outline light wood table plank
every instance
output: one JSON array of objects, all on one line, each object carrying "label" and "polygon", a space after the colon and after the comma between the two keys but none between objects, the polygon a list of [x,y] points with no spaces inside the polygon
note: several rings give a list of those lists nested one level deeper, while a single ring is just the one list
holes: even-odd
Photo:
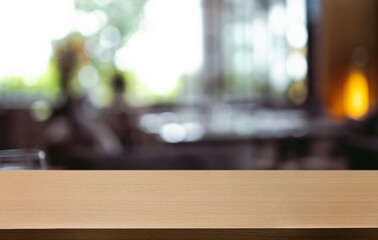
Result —
[{"label": "light wood table plank", "polygon": [[[352,229],[349,238],[355,233],[375,233],[378,228],[378,172],[374,171],[0,171],[0,230],[0,234],[16,234],[6,239],[16,239],[22,229],[26,233],[39,229],[39,233],[48,233],[60,229],[71,230],[71,240],[74,233],[84,233],[89,234],[91,230],[101,229],[113,232],[129,230],[127,236],[142,230],[159,231],[164,230],[168,233],[196,235],[197,231],[217,234],[222,229],[231,233],[237,232],[247,234],[267,232],[274,233],[274,228],[288,233],[292,230],[299,230],[291,233],[298,233],[320,229]],[[223,237],[228,235],[223,231]]]}]

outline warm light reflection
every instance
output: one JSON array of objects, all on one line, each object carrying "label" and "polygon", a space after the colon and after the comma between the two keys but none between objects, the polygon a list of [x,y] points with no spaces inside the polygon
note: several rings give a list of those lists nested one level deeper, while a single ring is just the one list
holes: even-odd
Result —
[{"label": "warm light reflection", "polygon": [[347,116],[353,119],[357,120],[361,118],[368,112],[369,106],[369,90],[367,80],[364,75],[359,72],[355,71],[350,74],[344,87],[344,110]]},{"label": "warm light reflection", "polygon": [[288,94],[289,98],[293,104],[300,105],[302,104],[306,101],[308,94],[308,90],[306,84],[303,82],[294,82],[289,89]]}]

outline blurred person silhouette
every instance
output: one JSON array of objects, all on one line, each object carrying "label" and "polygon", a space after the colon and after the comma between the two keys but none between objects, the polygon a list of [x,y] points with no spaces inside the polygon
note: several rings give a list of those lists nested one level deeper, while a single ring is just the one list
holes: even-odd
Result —
[{"label": "blurred person silhouette", "polygon": [[50,148],[51,162],[61,165],[65,165],[69,168],[91,168],[94,163],[90,161],[96,157],[103,156],[115,156],[120,155],[123,151],[123,147],[115,134],[107,126],[103,121],[88,114],[85,97],[76,98],[70,88],[70,84],[78,67],[85,59],[83,52],[83,40],[77,37],[71,37],[58,44],[56,48],[55,57],[60,75],[59,82],[60,83],[62,104],[55,110],[52,117],[49,122],[46,133],[47,142]]},{"label": "blurred person silhouette", "polygon": [[113,76],[111,80],[111,85],[114,95],[113,103],[110,108],[107,120],[110,127],[117,135],[124,147],[128,149],[132,148],[135,143],[135,138],[134,134],[137,129],[134,129],[135,123],[135,118],[134,120],[135,113],[131,107],[127,105],[124,99],[124,95],[127,87],[126,82],[122,74],[117,72]]},{"label": "blurred person silhouette", "polygon": [[114,95],[113,101],[108,113],[107,117],[107,121],[111,129],[116,133],[122,144],[127,150],[135,150],[137,147],[146,146],[150,147],[158,143],[154,138],[142,132],[139,128],[137,123],[138,119],[138,114],[137,110],[126,103],[125,98],[127,91],[127,81],[122,73],[116,72],[112,77],[110,82]]}]

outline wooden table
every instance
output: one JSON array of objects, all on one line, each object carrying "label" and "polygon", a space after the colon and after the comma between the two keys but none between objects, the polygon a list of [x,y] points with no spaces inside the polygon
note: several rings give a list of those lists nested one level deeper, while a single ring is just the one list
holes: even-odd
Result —
[{"label": "wooden table", "polygon": [[0,171],[0,239],[81,239],[255,239],[378,239],[378,172],[374,171]]}]

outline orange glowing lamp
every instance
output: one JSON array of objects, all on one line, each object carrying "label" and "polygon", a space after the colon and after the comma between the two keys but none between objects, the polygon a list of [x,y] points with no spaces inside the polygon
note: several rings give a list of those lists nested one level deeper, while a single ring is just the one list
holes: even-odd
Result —
[{"label": "orange glowing lamp", "polygon": [[367,80],[361,72],[357,71],[353,71],[349,76],[344,87],[344,111],[347,116],[353,119],[358,120],[365,116],[369,110],[369,89]]}]

